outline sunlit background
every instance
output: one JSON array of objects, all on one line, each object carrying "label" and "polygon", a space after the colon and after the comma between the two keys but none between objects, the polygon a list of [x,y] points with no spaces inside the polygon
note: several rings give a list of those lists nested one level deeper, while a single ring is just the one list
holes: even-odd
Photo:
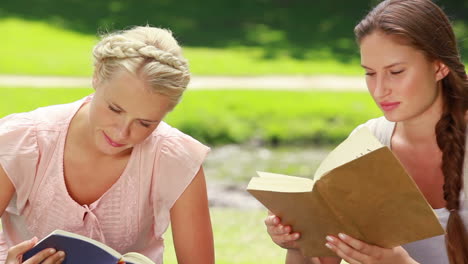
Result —
[{"label": "sunlit background", "polygon": [[[118,0],[87,1],[83,0],[8,0],[0,2],[0,80],[6,76],[41,76],[90,77],[92,72],[91,50],[99,34],[146,24],[171,29],[183,48],[195,80],[197,76],[266,76],[338,76],[359,77],[364,74],[359,65],[359,53],[353,37],[353,27],[378,0],[363,1],[251,0],[224,1],[214,0],[197,1],[189,0],[130,1]],[[297,90],[284,85],[283,89],[267,90],[251,86],[234,89],[223,89],[220,83],[220,89],[188,89],[181,104],[167,118],[167,122],[213,148],[205,164],[215,240],[217,263],[284,263],[284,250],[274,245],[266,233],[263,223],[266,210],[245,192],[245,186],[257,170],[268,171],[312,178],[314,170],[330,149],[344,139],[355,126],[381,114],[365,91],[365,87],[349,87],[343,90],[330,89],[325,85]],[[52,87],[44,89],[19,85],[0,85],[0,117],[16,112],[32,110],[40,106],[71,102],[93,92],[90,87],[80,84],[73,88]],[[445,0],[437,1],[453,19],[465,63],[468,55],[468,1]],[[168,232],[165,263],[176,263],[171,237]]]}]

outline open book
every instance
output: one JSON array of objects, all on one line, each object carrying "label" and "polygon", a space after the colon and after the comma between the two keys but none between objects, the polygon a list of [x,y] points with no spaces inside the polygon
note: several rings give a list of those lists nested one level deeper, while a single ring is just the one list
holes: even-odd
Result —
[{"label": "open book", "polygon": [[23,255],[23,262],[42,250],[48,248],[54,248],[58,251],[60,250],[65,252],[66,256],[63,264],[116,264],[123,261],[128,264],[154,264],[154,262],[142,254],[134,252],[127,253],[122,255],[117,251],[102,243],[87,237],[73,233],[61,230],[55,230],[43,239],[38,242],[34,247]]},{"label": "open book", "polygon": [[246,189],[267,208],[282,219],[283,223],[293,226],[294,231],[301,232],[301,238],[297,241],[301,251],[306,256],[334,256],[333,252],[324,246],[326,235],[336,235],[341,232],[368,243],[388,248],[431,237],[444,234],[444,230],[440,224],[434,212],[414,182],[388,147],[381,144],[365,126],[351,135],[331,152],[318,168],[313,179],[261,172],[257,172],[260,177],[252,177]]}]

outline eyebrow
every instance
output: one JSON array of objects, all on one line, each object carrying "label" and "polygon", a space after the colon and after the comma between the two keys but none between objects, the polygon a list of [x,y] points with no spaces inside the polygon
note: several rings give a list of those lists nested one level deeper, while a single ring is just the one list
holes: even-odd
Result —
[{"label": "eyebrow", "polygon": [[[138,120],[150,123],[158,123],[161,121],[157,120],[151,120],[139,118],[137,118]],[[125,112],[126,112],[124,108],[123,108],[119,105],[117,103],[111,102],[112,105],[118,108],[119,108],[120,111]]]},{"label": "eyebrow", "polygon": [[[395,62],[397,63],[393,63],[389,65],[385,66],[384,65],[384,69],[390,68],[397,65],[401,64],[405,64],[405,62]],[[362,67],[366,69],[372,70],[373,69],[362,64],[361,65]]]}]

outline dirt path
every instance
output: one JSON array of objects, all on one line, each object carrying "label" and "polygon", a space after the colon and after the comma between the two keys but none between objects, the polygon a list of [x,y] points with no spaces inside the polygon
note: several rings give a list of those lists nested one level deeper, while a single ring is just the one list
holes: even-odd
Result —
[{"label": "dirt path", "polygon": [[[351,90],[366,91],[364,78],[360,76],[338,76],[332,75],[310,76],[285,76],[280,75],[264,76],[198,76],[194,75],[189,85],[189,89],[249,89],[253,88],[258,89],[290,89],[301,90],[314,89]],[[63,88],[86,87],[91,87],[91,79],[88,77],[71,77],[49,76],[2,75],[0,75],[0,87],[31,87],[44,88],[59,87]]]}]

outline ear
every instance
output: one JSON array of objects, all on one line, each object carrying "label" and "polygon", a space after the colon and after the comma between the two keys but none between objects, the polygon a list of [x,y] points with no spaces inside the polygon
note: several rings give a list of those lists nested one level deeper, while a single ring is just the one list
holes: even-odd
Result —
[{"label": "ear", "polygon": [[435,75],[436,81],[439,81],[446,77],[449,74],[450,70],[443,62],[439,61],[435,61],[435,71],[436,69]]},{"label": "ear", "polygon": [[95,91],[99,82],[98,77],[94,74],[93,73],[92,82],[92,86]]}]

